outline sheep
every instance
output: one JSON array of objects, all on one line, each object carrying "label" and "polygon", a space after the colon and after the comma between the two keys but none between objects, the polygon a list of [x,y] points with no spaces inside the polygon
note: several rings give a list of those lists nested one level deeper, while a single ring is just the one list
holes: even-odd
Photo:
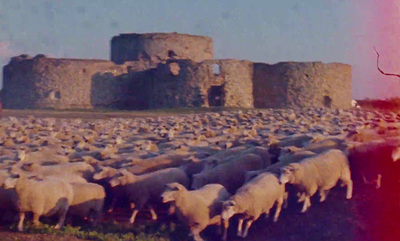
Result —
[{"label": "sheep", "polygon": [[[227,240],[227,231],[229,224],[229,219],[236,214],[240,214],[240,216],[237,231],[237,235],[244,238],[248,235],[248,230],[253,222],[259,218],[261,214],[265,213],[268,216],[270,210],[276,202],[277,206],[274,218],[274,222],[277,222],[283,203],[286,208],[287,198],[288,196],[285,190],[285,185],[280,183],[277,175],[270,173],[263,173],[258,176],[237,190],[235,194],[226,201],[224,200],[221,215],[224,225],[224,231],[223,240]],[[245,221],[246,223],[244,232],[242,232],[242,227]]]},{"label": "sheep", "polygon": [[16,204],[17,195],[14,189],[7,189],[3,188],[3,185],[5,181],[9,178],[9,174],[7,170],[0,170],[0,207],[2,215],[3,221],[10,217],[10,215],[13,215],[17,213],[17,208],[15,204]]},{"label": "sheep", "polygon": [[305,146],[304,147],[305,150],[311,151],[318,154],[326,151],[332,149],[339,149],[343,151],[346,149],[346,145],[344,144],[344,140],[336,139],[326,139],[315,143],[311,143]]},{"label": "sheep", "polygon": [[259,155],[251,154],[240,156],[240,157],[230,162],[219,165],[211,170],[207,170],[197,174],[193,175],[192,189],[198,189],[203,186],[210,183],[218,183],[223,185],[230,193],[234,193],[240,186],[242,186],[245,180],[245,175],[246,171],[255,170],[261,169],[267,167]]},{"label": "sheep", "polygon": [[353,99],[351,102],[351,107],[354,108],[360,109],[361,107],[357,101]]},{"label": "sheep", "polygon": [[282,138],[278,140],[274,139],[271,140],[269,146],[269,153],[272,154],[274,162],[276,162],[279,156],[282,149],[282,148],[292,146],[296,147],[301,148],[309,143],[313,140],[313,136],[304,134],[297,134],[299,135],[294,135]]},{"label": "sheep", "polygon": [[374,141],[350,146],[347,152],[351,169],[354,174],[354,178],[355,182],[362,182],[366,184],[374,184],[376,189],[379,189],[383,184],[391,185],[399,180],[398,176],[398,172],[400,169],[399,163],[396,162],[398,158],[397,156],[399,144],[397,141]]},{"label": "sheep", "polygon": [[278,159],[279,161],[271,165],[264,169],[252,171],[247,171],[245,175],[245,182],[249,181],[258,175],[262,173],[267,172],[273,173],[279,175],[280,173],[281,168],[291,163],[295,163],[300,161],[306,158],[311,157],[316,155],[316,153],[309,151],[303,150],[299,148],[291,147],[286,147],[281,150],[283,151],[280,155]]},{"label": "sheep", "polygon": [[229,161],[234,157],[238,155],[247,149],[245,146],[237,146],[239,147],[234,147],[229,149],[220,151],[201,160],[206,163],[204,169],[204,170],[208,170],[213,168],[217,166],[218,165],[223,164]]},{"label": "sheep", "polygon": [[113,188],[111,188],[109,181],[115,177],[116,177],[121,174],[121,170],[110,167],[100,167],[98,171],[98,172],[93,175],[93,179],[95,183],[99,184],[104,187],[107,195],[106,196],[106,204],[110,204],[108,208],[107,212],[111,213],[113,210],[117,201],[121,199],[125,195],[124,190],[120,187],[122,186],[117,186]]},{"label": "sheep", "polygon": [[166,169],[140,175],[135,175],[125,170],[120,172],[124,175],[117,177],[115,177],[109,181],[111,188],[121,188],[121,192],[127,195],[128,200],[133,211],[129,221],[132,225],[135,221],[137,213],[146,205],[149,207],[153,220],[157,220],[157,216],[150,202],[160,202],[160,196],[164,190],[166,184],[174,182],[178,182],[187,187],[189,182],[188,178],[183,170],[179,168],[168,168]]},{"label": "sheep", "polygon": [[87,183],[87,180],[81,176],[73,173],[67,173],[69,172],[64,173],[58,172],[52,173],[47,171],[43,172],[35,165],[32,165],[32,163],[30,163],[26,165],[23,165],[20,167],[17,165],[12,166],[10,172],[13,174],[32,175],[36,175],[42,177],[46,176],[47,177],[53,177],[61,179],[69,183]]},{"label": "sheep", "polygon": [[271,155],[267,148],[259,147],[253,147],[246,149],[240,149],[234,152],[237,154],[227,156],[224,160],[220,162],[215,159],[211,161],[213,159],[207,159],[200,160],[194,157],[187,159],[185,164],[180,167],[183,168],[190,178],[192,182],[193,175],[196,174],[213,169],[217,166],[234,160],[240,158],[245,155],[252,154],[259,155],[264,163],[265,167],[271,165]]},{"label": "sheep", "polygon": [[177,167],[183,164],[184,164],[184,160],[190,156],[189,154],[164,154],[153,158],[143,159],[136,161],[135,165],[129,170],[132,173],[137,175],[156,171],[167,168]]},{"label": "sheep", "polygon": [[228,199],[230,195],[222,185],[218,184],[209,184],[202,187],[201,189],[189,191],[181,184],[175,182],[166,185],[166,189],[161,195],[163,203],[173,203],[178,220],[182,223],[189,227],[191,234],[196,241],[201,240],[200,234],[207,226],[215,224],[221,225],[221,219],[220,215],[222,202]]},{"label": "sheep", "polygon": [[100,217],[103,208],[105,196],[106,196],[105,191],[103,187],[97,184],[93,183],[72,183],[71,185],[73,192],[73,198],[68,211],[71,215],[86,219],[89,215],[93,214],[93,226],[96,226],[97,222]]},{"label": "sheep", "polygon": [[40,216],[50,216],[55,214],[59,214],[59,221],[55,228],[58,229],[62,227],[65,219],[66,214],[73,197],[73,191],[70,184],[61,179],[51,177],[47,177],[42,179],[35,177],[29,177],[21,175],[23,176],[11,177],[5,181],[4,186],[7,189],[15,188],[17,195],[17,207],[19,211],[19,217],[18,230],[23,232],[23,222],[25,218],[25,212],[33,212],[33,224],[36,226],[40,224],[39,220]]},{"label": "sheep", "polygon": [[342,151],[336,149],[332,149],[313,157],[307,158],[297,163],[292,163],[286,166],[281,169],[281,174],[279,180],[281,184],[291,183],[302,193],[301,200],[304,200],[303,207],[301,211],[303,214],[311,206],[310,197],[314,195],[319,189],[320,198],[320,202],[325,201],[327,194],[336,184],[340,180],[342,181],[342,185],[347,185],[347,191],[346,198],[351,199],[352,195],[353,183],[351,178],[351,174],[347,157]]},{"label": "sheep", "polygon": [[44,176],[50,176],[67,174],[71,174],[78,175],[82,177],[87,180],[91,180],[96,170],[91,165],[84,162],[65,163],[54,165],[40,165],[34,162],[35,163],[23,163],[21,166],[17,165],[13,166],[11,173],[18,174],[18,171],[22,169],[22,170],[35,173]]}]

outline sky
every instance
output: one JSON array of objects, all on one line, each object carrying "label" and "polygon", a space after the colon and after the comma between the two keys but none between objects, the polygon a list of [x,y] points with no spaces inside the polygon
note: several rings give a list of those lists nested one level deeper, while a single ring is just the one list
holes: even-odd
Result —
[{"label": "sky", "polygon": [[381,54],[380,67],[387,72],[400,73],[400,0],[292,0],[276,1],[252,0],[111,0],[0,0],[0,66],[6,65],[10,57],[25,53],[32,55],[42,53],[52,57],[110,59],[110,41],[112,37],[121,33],[174,32],[211,36],[214,41],[215,58],[227,58],[246,59],[256,62],[274,63],[282,61],[309,61],[340,62],[352,65],[353,86],[352,91],[354,99],[400,97],[400,78],[385,77],[376,70],[376,54],[373,49],[374,45]]}]

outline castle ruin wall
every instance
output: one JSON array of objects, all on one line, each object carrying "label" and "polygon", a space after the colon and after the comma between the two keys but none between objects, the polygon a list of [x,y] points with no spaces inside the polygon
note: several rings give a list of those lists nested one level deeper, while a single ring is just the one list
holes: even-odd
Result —
[{"label": "castle ruin wall", "polygon": [[150,33],[146,34],[121,34],[112,38],[111,43],[111,60],[118,64],[122,64],[127,61],[143,61],[160,62],[169,59],[190,59],[196,62],[200,62],[207,59],[213,59],[213,40],[209,37],[193,35],[173,33]]},{"label": "castle ruin wall", "polygon": [[23,58],[15,58],[7,65],[3,69],[4,80],[3,85],[3,97],[4,107],[12,109],[37,108],[68,109],[89,109],[99,107],[113,107],[125,97],[127,88],[130,82],[129,73],[150,68],[143,63],[132,63],[124,65],[117,65],[110,61],[102,60],[62,59],[47,58],[45,57],[35,58],[25,57]]},{"label": "castle ruin wall", "polygon": [[[151,84],[148,88],[152,94],[149,94],[149,108],[165,108],[222,106],[229,107],[244,107],[249,108],[253,107],[253,95],[252,76],[253,70],[251,62],[245,60],[241,61],[232,59],[224,60],[207,60],[200,63],[190,60],[169,60],[164,64],[160,64],[154,73]],[[218,66],[218,73],[213,72],[214,66]]]},{"label": "castle ruin wall", "polygon": [[351,90],[351,66],[346,64],[334,63],[325,64],[321,62],[283,62],[272,65],[264,64],[254,64],[254,91],[255,107],[260,108],[301,108],[316,107],[339,108],[350,108],[352,99]]}]

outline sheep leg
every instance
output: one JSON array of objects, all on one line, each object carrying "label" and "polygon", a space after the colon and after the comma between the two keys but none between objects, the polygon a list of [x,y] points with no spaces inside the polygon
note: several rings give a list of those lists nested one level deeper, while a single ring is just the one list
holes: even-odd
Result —
[{"label": "sheep leg", "polygon": [[301,213],[305,213],[307,210],[311,205],[310,201],[310,197],[307,195],[306,194],[305,199],[303,203],[303,207],[301,211]]},{"label": "sheep leg", "polygon": [[303,202],[304,202],[305,198],[305,193],[299,193],[301,192],[297,193],[298,201],[297,200],[298,203]]},{"label": "sheep leg", "polygon": [[224,231],[223,234],[222,240],[225,241],[227,240],[227,232],[229,225],[229,220],[223,220]]},{"label": "sheep leg", "polygon": [[176,211],[176,206],[174,204],[170,204],[168,210],[168,215],[173,215]]},{"label": "sheep leg", "polygon": [[132,224],[136,221],[135,220],[136,216],[139,211],[135,208],[133,211],[132,215],[129,221],[131,225]]},{"label": "sheep leg", "polygon": [[[351,179],[351,174],[349,169],[345,169],[342,173],[342,174],[341,178],[340,178],[342,182],[346,184],[347,188],[346,199],[351,199],[352,197],[353,187],[353,183]],[[366,179],[364,175],[363,176],[364,181],[365,183]],[[378,177],[379,179],[379,176]]]},{"label": "sheep leg", "polygon": [[329,192],[329,190],[320,190],[319,195],[320,193],[320,202],[324,202],[325,201],[327,196]]},{"label": "sheep leg", "polygon": [[68,209],[68,207],[64,210],[62,210],[60,216],[58,224],[53,228],[58,229],[59,229],[63,226],[65,219]]},{"label": "sheep leg", "polygon": [[25,218],[25,214],[24,212],[20,212],[19,216],[18,231],[22,232],[23,230],[23,223]]},{"label": "sheep leg", "polygon": [[116,197],[113,197],[109,208],[107,211],[109,213],[111,213],[113,210],[116,203],[117,199]]},{"label": "sheep leg", "polygon": [[373,183],[373,181],[368,181],[368,180],[365,175],[366,174],[362,173],[362,177],[364,184],[368,184],[368,185]]},{"label": "sheep leg", "polygon": [[245,225],[245,229],[243,233],[243,237],[242,235],[243,238],[247,237],[248,233],[248,231],[254,220],[248,220]]},{"label": "sheep leg", "polygon": [[347,184],[347,190],[346,199],[351,199],[352,197],[353,188],[353,184],[352,180],[349,180]]},{"label": "sheep leg", "polygon": [[279,198],[277,202],[277,206],[273,221],[276,222],[277,222],[278,219],[282,208],[282,204],[284,203],[284,200],[282,196],[281,198]]},{"label": "sheep leg", "polygon": [[285,210],[288,206],[288,192],[285,192],[284,195],[283,199],[284,197],[283,207]]},{"label": "sheep leg", "polygon": [[194,229],[192,229],[191,232],[191,236],[193,237],[194,241],[203,241],[203,239],[201,238],[199,230],[196,228]]},{"label": "sheep leg", "polygon": [[266,221],[269,217],[269,211],[265,212],[265,219]]},{"label": "sheep leg", "polygon": [[93,223],[92,221],[92,227],[96,227],[100,218],[101,218],[101,211],[97,210],[99,211],[94,211],[90,214],[92,214]]},{"label": "sheep leg", "polygon": [[157,220],[157,218],[158,218],[156,213],[155,212],[154,208],[153,207],[149,205],[148,208],[149,206],[149,210],[151,214],[152,218],[152,220]]},{"label": "sheep leg", "polygon": [[39,222],[40,215],[36,213],[33,213],[33,222],[34,226],[39,226],[40,224],[40,220]]},{"label": "sheep leg", "polygon": [[376,189],[379,189],[381,186],[381,181],[382,175],[380,174],[378,174],[378,176],[376,180]]},{"label": "sheep leg", "polygon": [[239,219],[238,223],[237,232],[237,236],[242,237],[242,228],[244,219],[243,221],[243,219]]}]

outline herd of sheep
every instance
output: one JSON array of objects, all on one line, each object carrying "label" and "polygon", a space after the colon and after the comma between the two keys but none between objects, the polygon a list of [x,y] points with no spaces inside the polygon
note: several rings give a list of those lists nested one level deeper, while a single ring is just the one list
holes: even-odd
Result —
[{"label": "herd of sheep", "polygon": [[246,237],[252,224],[264,213],[267,218],[274,209],[273,221],[277,222],[282,209],[287,207],[289,197],[303,203],[302,213],[311,207],[311,197],[318,192],[321,203],[325,200],[330,190],[339,183],[346,188],[345,198],[352,199],[354,182],[379,188],[397,177],[396,161],[400,158],[400,115],[390,112],[369,111],[355,108],[350,110],[337,110],[325,109],[228,111],[160,117],[99,119],[93,120],[41,118],[30,116],[26,118],[1,118],[0,133],[0,206],[3,219],[18,220],[18,230],[22,232],[26,213],[33,213],[33,225],[38,225],[41,216],[59,216],[55,228],[60,228],[70,216],[90,221],[95,225],[101,220],[102,212],[111,212],[125,202],[129,204],[129,222],[134,225],[138,212],[150,211],[152,220],[158,220],[159,207],[166,207],[169,215],[173,215],[188,228],[194,240],[202,240],[200,233],[210,225],[219,225],[219,235],[227,241],[230,219],[235,216],[238,221],[236,232],[239,237]]}]

